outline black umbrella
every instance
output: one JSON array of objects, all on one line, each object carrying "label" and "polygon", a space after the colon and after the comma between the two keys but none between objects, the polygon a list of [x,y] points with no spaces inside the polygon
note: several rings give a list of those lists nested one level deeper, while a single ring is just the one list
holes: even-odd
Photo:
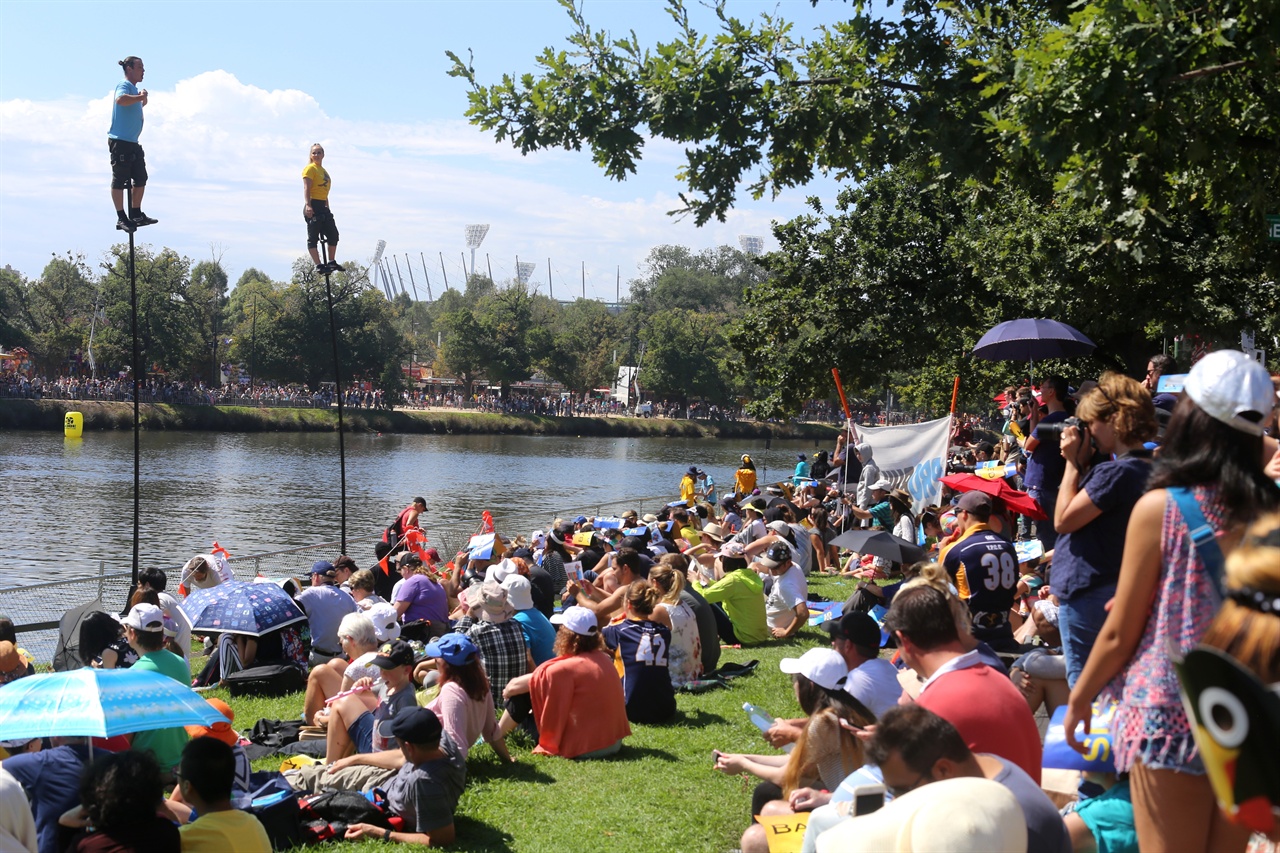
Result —
[{"label": "black umbrella", "polygon": [[883,530],[875,529],[849,530],[832,539],[830,544],[862,554],[869,554],[900,563],[915,563],[925,558],[927,552],[917,545]]},{"label": "black umbrella", "polygon": [[984,334],[973,350],[973,355],[992,361],[1028,361],[1033,366],[1036,360],[1077,357],[1091,353],[1097,347],[1087,336],[1065,323],[1048,319],[1022,318],[1000,323]]}]

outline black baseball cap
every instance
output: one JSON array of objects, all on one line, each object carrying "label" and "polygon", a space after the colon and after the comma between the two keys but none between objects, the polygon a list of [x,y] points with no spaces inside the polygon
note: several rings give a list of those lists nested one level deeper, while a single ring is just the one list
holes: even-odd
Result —
[{"label": "black baseball cap", "polygon": [[395,737],[399,742],[418,745],[439,743],[444,728],[438,717],[432,710],[422,707],[411,707],[400,711],[392,718],[382,721],[378,727],[379,734],[387,738]]},{"label": "black baseball cap", "polygon": [[405,640],[394,640],[379,647],[377,655],[373,658],[372,663],[382,669],[391,669],[397,667],[414,665],[414,654],[413,647]]},{"label": "black baseball cap", "polygon": [[881,644],[881,628],[869,614],[854,611],[844,613],[840,619],[824,621],[820,626],[830,634],[833,639],[845,639],[858,646],[874,649],[878,649]]}]

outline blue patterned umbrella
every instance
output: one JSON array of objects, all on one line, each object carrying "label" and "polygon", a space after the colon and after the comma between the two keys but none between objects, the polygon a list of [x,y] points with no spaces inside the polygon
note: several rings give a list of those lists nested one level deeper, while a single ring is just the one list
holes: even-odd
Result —
[{"label": "blue patterned umbrella", "polygon": [[258,637],[268,632],[306,619],[306,615],[282,588],[273,583],[251,583],[232,581],[205,589],[199,589],[190,594],[180,606],[192,623],[193,630],[241,634]]},{"label": "blue patterned umbrella", "polygon": [[73,737],[78,736],[111,737],[126,733],[191,725],[209,725],[226,719],[193,689],[160,673],[135,669],[104,669],[82,668],[73,671],[32,675],[0,686],[0,740],[56,736]]}]

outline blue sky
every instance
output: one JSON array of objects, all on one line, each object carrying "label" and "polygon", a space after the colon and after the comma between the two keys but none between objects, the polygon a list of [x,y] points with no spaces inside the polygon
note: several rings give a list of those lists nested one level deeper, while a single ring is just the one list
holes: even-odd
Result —
[{"label": "blue sky", "polygon": [[[556,296],[581,294],[584,264],[587,296],[612,299],[619,266],[624,290],[653,245],[676,243],[699,249],[769,232],[769,223],[803,213],[805,196],[833,197],[839,186],[825,178],[773,200],[742,200],[725,222],[697,228],[665,214],[678,205],[680,148],[664,143],[647,145],[638,175],[622,183],[609,181],[583,152],[553,151],[524,157],[465,122],[466,84],[447,76],[446,50],[471,51],[482,83],[534,69],[533,58],[546,46],[562,46],[570,21],[555,0],[472,0],[468,2],[153,2],[128,4],[3,0],[0,15],[5,47],[0,54],[0,262],[35,277],[54,253],[81,252],[95,265],[115,240],[105,139],[118,60],[132,53],[144,58],[150,98],[142,140],[151,176],[143,208],[161,221],[139,237],[201,261],[219,252],[233,282],[250,265],[282,280],[305,247],[300,174],[311,142],[323,142],[333,183],[331,201],[342,235],[339,257],[367,261],[381,238],[404,265],[411,258],[421,292],[423,257],[435,293],[443,286],[440,253],[451,286],[463,281],[464,226],[474,222],[492,225],[477,258],[482,271],[486,252],[498,281],[513,277],[516,257],[539,264],[531,283],[546,289],[548,257]],[[585,15],[592,25],[621,35],[633,28],[645,45],[674,32],[659,0],[586,0]],[[845,2],[728,0],[729,13],[745,20],[772,13],[794,22],[798,36],[848,14]],[[691,2],[692,17],[708,32],[715,21],[705,8]]]}]

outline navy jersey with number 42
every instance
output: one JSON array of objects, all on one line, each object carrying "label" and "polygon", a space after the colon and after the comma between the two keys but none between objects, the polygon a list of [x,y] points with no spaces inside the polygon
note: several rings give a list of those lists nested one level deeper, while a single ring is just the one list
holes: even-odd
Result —
[{"label": "navy jersey with number 42", "polygon": [[991,531],[978,531],[951,547],[944,560],[944,566],[955,584],[960,596],[969,606],[976,638],[987,643],[997,650],[1010,649],[1015,645],[1008,615],[1015,602],[1018,571],[1017,554],[1012,544]]},{"label": "navy jersey with number 42", "polygon": [[617,650],[623,664],[623,685],[628,719],[633,722],[659,722],[667,720],[675,713],[676,705],[668,667],[671,632],[667,627],[654,622],[627,620],[602,630],[603,639],[610,650]]}]

